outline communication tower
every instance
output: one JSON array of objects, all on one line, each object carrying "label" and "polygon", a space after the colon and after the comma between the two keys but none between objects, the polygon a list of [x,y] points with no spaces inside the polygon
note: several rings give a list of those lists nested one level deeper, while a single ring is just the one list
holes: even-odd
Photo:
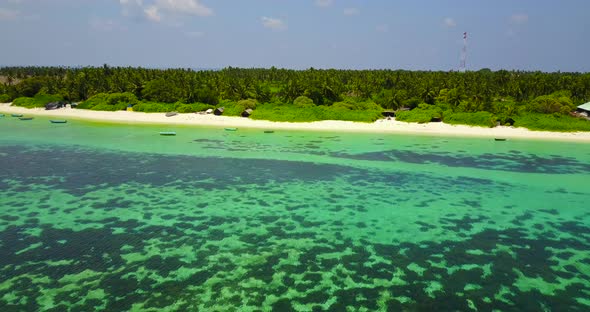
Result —
[{"label": "communication tower", "polygon": [[461,72],[465,72],[466,70],[467,49],[467,32],[464,32],[463,37],[463,46],[461,54],[460,66],[459,71]]}]

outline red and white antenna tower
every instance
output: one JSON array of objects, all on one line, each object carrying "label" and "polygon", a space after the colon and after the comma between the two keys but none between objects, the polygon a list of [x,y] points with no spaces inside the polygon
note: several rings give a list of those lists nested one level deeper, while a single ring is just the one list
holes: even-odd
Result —
[{"label": "red and white antenna tower", "polygon": [[463,46],[461,54],[460,66],[459,71],[461,72],[465,72],[466,70],[467,49],[467,32],[464,32],[463,37]]}]

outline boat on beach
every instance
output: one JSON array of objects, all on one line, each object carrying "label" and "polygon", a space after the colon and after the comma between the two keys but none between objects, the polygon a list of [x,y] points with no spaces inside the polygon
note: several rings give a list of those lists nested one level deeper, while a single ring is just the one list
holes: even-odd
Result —
[{"label": "boat on beach", "polygon": [[162,136],[176,136],[176,132],[170,131],[166,131],[158,133]]},{"label": "boat on beach", "polygon": [[50,120],[51,123],[60,124],[67,123],[67,120]]},{"label": "boat on beach", "polygon": [[21,114],[11,114],[12,117],[23,117],[23,115]]},{"label": "boat on beach", "polygon": [[35,118],[31,117],[21,117],[18,119],[25,121],[31,120]]}]

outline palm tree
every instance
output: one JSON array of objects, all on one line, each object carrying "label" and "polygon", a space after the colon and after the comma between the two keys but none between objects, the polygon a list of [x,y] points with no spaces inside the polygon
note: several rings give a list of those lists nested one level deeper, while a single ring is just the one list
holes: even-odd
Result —
[{"label": "palm tree", "polygon": [[457,108],[465,98],[464,94],[457,88],[454,88],[448,91],[448,93],[447,98],[448,96],[448,102],[453,108]]}]

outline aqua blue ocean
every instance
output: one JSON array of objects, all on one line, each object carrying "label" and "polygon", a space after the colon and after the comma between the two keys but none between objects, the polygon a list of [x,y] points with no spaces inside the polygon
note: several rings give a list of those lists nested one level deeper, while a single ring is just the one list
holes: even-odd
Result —
[{"label": "aqua blue ocean", "polygon": [[[249,130],[227,131],[221,128],[103,124],[72,120],[65,124],[50,124],[46,117],[25,121],[3,116],[0,120],[0,311],[508,311],[590,311],[590,144],[516,140],[497,142],[492,139],[318,132]],[[176,131],[176,137],[160,137],[159,131]]]}]

